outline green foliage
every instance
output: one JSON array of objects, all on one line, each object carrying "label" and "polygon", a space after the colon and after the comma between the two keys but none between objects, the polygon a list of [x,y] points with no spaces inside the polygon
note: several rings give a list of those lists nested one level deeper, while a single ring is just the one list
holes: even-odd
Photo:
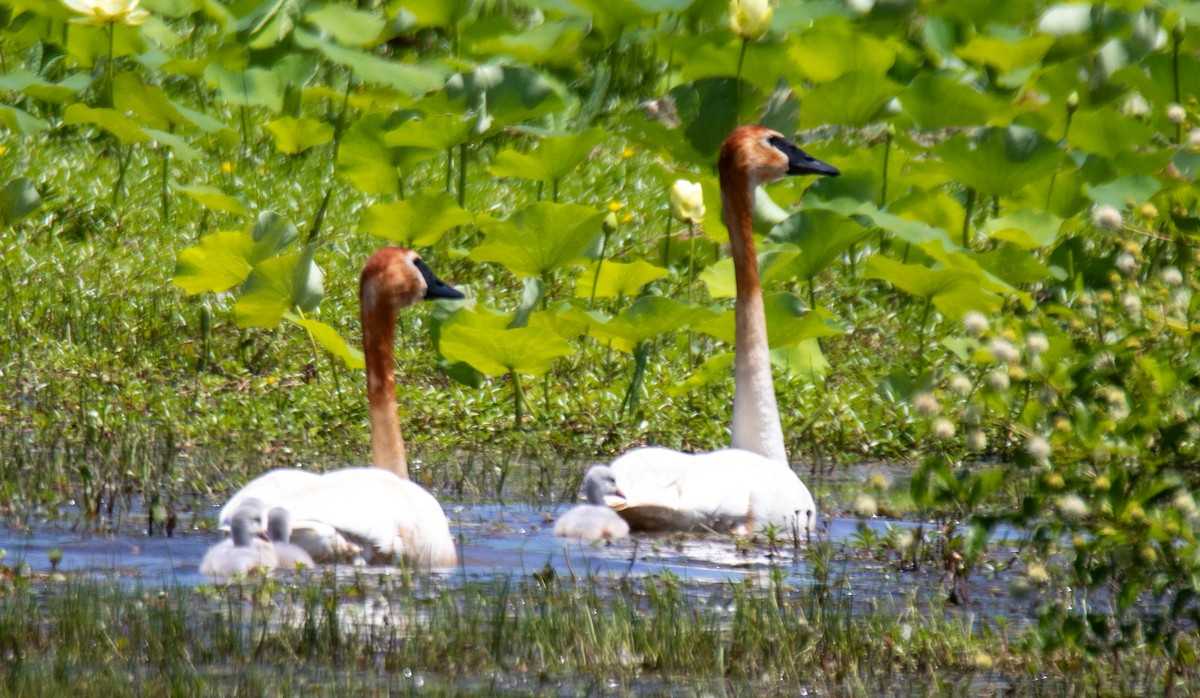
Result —
[{"label": "green foliage", "polygon": [[[355,326],[354,276],[379,236],[417,249],[496,312],[443,308],[406,312],[401,362],[417,447],[525,453],[528,446],[600,459],[644,441],[713,449],[727,442],[733,279],[712,169],[718,147],[736,124],[766,122],[844,172],[838,179],[795,178],[757,192],[760,267],[786,433],[794,456],[920,461],[906,496],[945,523],[934,536],[957,584],[969,583],[1001,523],[1025,533],[1020,563],[1006,573],[1033,584],[1042,617],[1029,636],[1050,661],[1093,668],[1143,642],[1158,647],[1177,673],[1195,666],[1196,451],[1199,200],[1200,11],[1190,2],[778,3],[769,32],[750,44],[730,33],[725,3],[682,1],[334,4],[303,0],[225,3],[154,0],[145,24],[80,25],[62,3],[27,0],[0,10],[0,158],[7,183],[0,204],[0,255],[14,301],[1,314],[5,433],[33,435],[7,452],[69,453],[89,470],[27,484],[28,464],[5,455],[4,502],[52,500],[73,489],[127,491],[126,469],[175,494],[212,491],[202,467],[135,468],[145,457],[111,452],[121,440],[238,445],[240,453],[275,453],[295,439],[343,455],[362,442],[357,381],[340,377],[362,357],[343,339]],[[667,190],[677,177],[702,183],[707,213],[692,230],[668,219]],[[536,400],[523,400],[519,375],[540,377]],[[511,381],[516,423],[498,403]],[[436,401],[416,387],[438,382],[448,393]],[[311,223],[302,233],[268,209]],[[123,415],[154,412],[142,425]],[[443,381],[434,364],[465,383]]]}]

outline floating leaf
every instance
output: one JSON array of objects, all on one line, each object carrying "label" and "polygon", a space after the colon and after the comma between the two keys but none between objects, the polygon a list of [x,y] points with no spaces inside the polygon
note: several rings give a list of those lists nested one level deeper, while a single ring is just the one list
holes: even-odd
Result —
[{"label": "floating leaf", "polygon": [[488,114],[495,119],[491,127],[496,130],[506,124],[517,123],[559,111],[565,106],[565,89],[531,68],[524,66],[484,65],[471,72],[455,74],[445,82],[445,93],[448,98],[459,102],[468,108],[475,109],[485,106]]},{"label": "floating leaf", "polygon": [[[850,72],[859,72],[881,76],[888,73],[895,61],[896,51],[879,38],[842,18],[828,18],[814,24],[811,30],[807,31],[802,40],[791,42],[791,64],[798,67],[808,79],[818,84],[831,82]],[[804,108],[810,107],[806,99]]]},{"label": "floating leaf", "polygon": [[363,116],[349,128],[341,140],[337,157],[337,169],[339,174],[349,180],[356,189],[366,194],[386,194],[395,195],[399,193],[400,183],[398,168],[411,166],[437,153],[436,150],[425,148],[391,147],[387,146],[385,133],[397,126],[394,119],[378,114]]},{"label": "floating leaf", "polygon": [[1147,175],[1136,175],[1124,177],[1101,185],[1095,185],[1085,184],[1084,190],[1088,197],[1098,204],[1109,205],[1121,210],[1128,206],[1138,206],[1150,200],[1162,187],[1161,183],[1154,177]]},{"label": "floating leaf", "polygon": [[817,86],[805,94],[802,113],[802,123],[806,128],[827,124],[861,127],[875,119],[892,98],[899,94],[903,88],[880,73],[855,71],[843,74],[834,80]]},{"label": "floating leaf", "polygon": [[202,155],[201,151],[194,147],[184,138],[177,134],[146,127],[142,131],[157,144],[170,148],[175,157],[184,162],[189,162],[197,159]]},{"label": "floating leaf", "polygon": [[188,186],[174,185],[176,189],[184,193],[201,205],[210,210],[241,215],[245,213],[245,207],[239,199],[215,187],[207,185],[198,185]]},{"label": "floating leaf", "polygon": [[63,124],[91,124],[99,126],[115,136],[123,143],[130,144],[148,141],[149,137],[136,122],[116,110],[107,108],[93,108],[80,103],[75,103],[66,107],[63,117]]},{"label": "floating leaf", "polygon": [[409,63],[385,59],[379,56],[356,49],[342,46],[323,40],[314,33],[298,29],[295,33],[296,43],[302,47],[316,50],[334,63],[349,68],[357,79],[365,83],[388,86],[414,97],[427,93],[441,85],[449,71],[438,64],[430,62]]},{"label": "floating leaf", "polygon": [[591,208],[574,204],[558,204],[547,202],[538,202],[525,208],[507,220],[481,224],[487,235],[486,240],[471,251],[469,258],[478,262],[498,262],[518,276],[543,276],[556,269],[579,260],[591,249],[601,233],[601,222],[606,214]]},{"label": "floating leaf", "polygon": [[394,241],[405,247],[427,247],[437,242],[448,229],[469,224],[474,220],[472,214],[459,207],[452,197],[440,190],[424,189],[405,200],[391,203],[376,203],[364,210],[359,223],[360,229]]},{"label": "floating leaf", "polygon": [[547,182],[554,182],[562,179],[583,162],[594,147],[607,137],[605,132],[597,127],[573,135],[545,137],[532,152],[523,153],[510,149],[504,150],[497,155],[490,168],[491,173],[498,177],[510,177]]},{"label": "floating leaf", "polygon": [[10,131],[20,135],[32,135],[47,129],[47,123],[41,119],[33,116],[27,112],[18,108],[6,105],[0,105],[0,124]]},{"label": "floating leaf", "polygon": [[274,136],[276,150],[284,154],[296,154],[316,146],[331,142],[334,136],[334,130],[332,126],[319,120],[304,117],[298,118],[290,116],[285,116],[265,124],[265,128]]},{"label": "floating leaf", "polygon": [[29,178],[21,177],[9,180],[0,191],[0,229],[6,229],[39,208],[42,203],[42,199],[33,182]]},{"label": "floating leaf", "polygon": [[434,114],[408,120],[396,128],[387,132],[384,137],[384,142],[390,147],[417,147],[443,151],[470,140],[473,120],[461,114]]},{"label": "floating leaf", "polygon": [[254,249],[254,239],[242,231],[225,231],[203,237],[198,245],[182,250],[178,255],[172,283],[192,295],[204,292],[223,292],[243,282],[251,272],[252,266],[248,260]]},{"label": "floating leaf", "polygon": [[115,109],[121,113],[135,115],[151,128],[168,131],[172,128],[188,122],[162,90],[152,85],[146,85],[136,73],[122,72],[113,77],[113,97]]},{"label": "floating leaf", "polygon": [[878,254],[867,260],[864,278],[883,280],[910,294],[932,302],[949,319],[958,319],[971,310],[987,313],[997,310],[1002,303],[999,297],[983,289],[980,276],[962,268],[946,269],[934,269],[918,264],[904,264]]},{"label": "floating leaf", "polygon": [[504,322],[503,318],[489,313],[475,313],[462,310],[443,324],[440,334],[439,348],[443,356],[451,362],[465,362],[488,376],[499,376],[511,373],[539,376],[546,372],[555,360],[572,352],[571,344],[549,330],[538,327],[525,327],[513,329],[496,328],[496,321]]},{"label": "floating leaf", "polygon": [[1054,43],[1054,37],[1043,35],[1028,36],[1016,41],[1009,41],[998,37],[977,35],[957,51],[958,56],[967,61],[990,66],[1004,73],[1039,63]]},{"label": "floating leaf", "polygon": [[1149,142],[1154,132],[1153,126],[1125,117],[1115,109],[1105,108],[1097,110],[1081,110],[1074,115],[1068,135],[1068,143],[1072,148],[1112,158],[1132,150],[1135,146]]},{"label": "floating leaf", "polygon": [[261,212],[256,220],[251,233],[256,245],[249,258],[252,265],[256,265],[261,261],[276,254],[299,237],[299,233],[293,224],[281,215],[270,211]]},{"label": "floating leaf", "polygon": [[1013,111],[1011,103],[978,91],[974,87],[941,75],[921,73],[898,98],[903,110],[908,113],[919,128],[933,130],[949,127],[964,127],[985,124],[1005,125],[1011,121]]},{"label": "floating leaf", "polygon": [[235,320],[240,327],[260,327],[270,329],[277,327],[285,313],[296,306],[296,289],[297,269],[302,266],[304,254],[289,254],[266,259],[256,265],[246,279],[233,310]]},{"label": "floating leaf", "polygon": [[789,270],[798,278],[807,282],[826,269],[850,247],[866,236],[868,230],[851,218],[829,210],[811,209],[798,212],[773,228],[768,238],[770,242],[787,243],[796,247],[800,253],[789,265]]},{"label": "floating leaf", "polygon": [[989,219],[985,227],[986,234],[993,239],[1005,241],[1030,249],[1051,246],[1057,239],[1064,220],[1047,211],[1035,209],[1021,209],[1001,217]]},{"label": "floating leaf", "polygon": [[339,43],[346,46],[374,46],[386,25],[385,20],[377,15],[352,9],[339,5],[325,5],[306,16],[305,20],[315,25],[332,36]]},{"label": "floating leaf", "polygon": [[[668,275],[666,270],[639,258],[627,263],[605,260],[597,260],[586,267],[576,279],[575,295],[580,298],[609,298],[619,296],[632,296],[638,293],[644,285]],[[596,274],[596,265],[600,265],[599,275]]]},{"label": "floating leaf", "polygon": [[290,312],[286,312],[284,318],[302,327],[322,346],[333,355],[341,359],[346,366],[351,369],[361,369],[365,367],[364,357],[361,351],[349,345],[343,337],[332,327],[322,322],[307,318],[300,317]]},{"label": "floating leaf", "polygon": [[637,344],[674,331],[693,323],[713,319],[717,314],[705,307],[682,303],[669,298],[651,295],[640,298],[614,318],[603,324],[591,324],[590,331],[597,339],[623,352],[632,353]]},{"label": "floating leaf", "polygon": [[944,168],[949,176],[987,196],[1006,196],[1026,185],[1050,175],[1057,169],[1063,158],[1063,153],[1056,144],[1030,128],[1015,125],[1004,128],[985,128],[972,139],[962,135],[951,138],[933,149],[934,154],[942,159]]},{"label": "floating leaf", "polygon": [[770,354],[772,365],[782,368],[789,375],[802,378],[811,383],[820,384],[830,369],[830,365],[823,352],[817,339],[809,339],[800,342],[794,346],[776,348],[771,350]]}]

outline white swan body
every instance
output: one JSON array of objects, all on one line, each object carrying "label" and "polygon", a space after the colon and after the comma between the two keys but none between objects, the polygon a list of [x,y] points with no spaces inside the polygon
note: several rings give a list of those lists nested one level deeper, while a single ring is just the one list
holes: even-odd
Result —
[{"label": "white swan body", "polygon": [[588,503],[576,506],[566,512],[556,521],[553,532],[556,537],[577,539],[587,541],[614,540],[629,536],[630,526],[610,505],[622,501],[623,497],[616,483],[615,475],[609,466],[598,465],[592,467],[585,476],[584,489]]},{"label": "white swan body", "polygon": [[[373,564],[405,558],[421,567],[446,567],[455,565],[456,547],[442,508],[435,498],[421,487],[386,470],[369,466],[338,469],[318,476],[304,471],[283,469],[270,472],[248,484],[222,510],[222,522],[227,511],[235,511],[241,497],[262,499],[268,511],[285,508],[291,517],[291,542],[301,547],[317,562],[349,561],[360,559]],[[295,483],[296,487],[280,491],[278,486],[285,479]],[[312,476],[290,478],[285,473]]]},{"label": "white swan body", "polygon": [[690,454],[659,447],[648,447],[633,450],[619,457],[611,466],[621,498],[609,497],[610,505],[636,530],[661,531],[710,530],[723,533],[749,534],[772,525],[788,535],[802,535],[812,527],[816,514],[815,502],[808,489],[787,465],[753,452],[740,449],[725,449],[708,453]]},{"label": "white swan body", "polygon": [[458,553],[445,514],[435,498],[408,478],[407,461],[397,413],[394,364],[395,324],[399,308],[427,298],[463,298],[462,294],[437,278],[414,252],[399,248],[384,248],[375,253],[364,267],[359,288],[374,467],[344,468],[319,475],[298,469],[279,469],[265,474],[248,483],[221,511],[220,524],[228,525],[233,514],[246,499],[262,500],[265,513],[274,508],[286,509],[291,517],[290,542],[302,547],[316,562],[363,559],[374,563],[403,558],[424,569],[454,567]]},{"label": "white swan body", "polygon": [[231,537],[211,547],[202,559],[199,570],[204,575],[222,583],[234,577],[247,575],[259,571],[267,572],[278,565],[278,560],[273,544],[257,537],[261,530],[262,503],[245,499],[229,521]]},{"label": "white swan body", "polygon": [[611,466],[624,499],[611,505],[635,530],[677,530],[710,529],[724,532],[751,533],[772,525],[797,536],[809,533],[818,514],[811,494],[788,464],[772,378],[764,304],[761,291],[752,228],[754,192],[758,185],[792,174],[839,174],[836,168],[816,160],[774,131],[756,125],[736,129],[722,146],[718,163],[724,221],[728,229],[736,279],[734,380],[735,386],[731,432],[732,448],[709,453],[689,454],[657,447],[635,449],[617,458]]}]

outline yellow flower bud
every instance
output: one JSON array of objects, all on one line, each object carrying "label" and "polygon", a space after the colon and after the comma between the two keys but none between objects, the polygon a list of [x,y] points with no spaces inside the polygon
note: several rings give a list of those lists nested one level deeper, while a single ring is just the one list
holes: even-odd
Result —
[{"label": "yellow flower bud", "polygon": [[703,197],[703,190],[700,184],[681,179],[675,181],[670,192],[671,212],[679,220],[689,223],[699,223],[705,215],[705,209]]},{"label": "yellow flower bud", "polygon": [[773,16],[773,11],[767,0],[731,0],[729,7],[731,29],[738,35],[748,41],[754,41],[760,38],[767,32]]}]

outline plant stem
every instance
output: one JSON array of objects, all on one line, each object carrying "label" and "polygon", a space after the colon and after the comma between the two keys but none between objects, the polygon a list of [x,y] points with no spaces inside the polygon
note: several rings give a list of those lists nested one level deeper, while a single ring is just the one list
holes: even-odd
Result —
[{"label": "plant stem", "polygon": [[119,167],[117,180],[114,187],[111,199],[111,205],[115,212],[120,200],[120,195],[123,187],[123,183],[131,157],[132,145],[125,145],[124,157],[119,156]]},{"label": "plant stem", "polygon": [[467,153],[467,143],[459,144],[459,170],[458,193],[458,203],[461,208],[466,208],[465,203],[465,197],[467,177],[467,164],[468,160]]},{"label": "plant stem", "polygon": [[[1179,71],[1179,63],[1180,41],[1182,37],[1182,33],[1176,28],[1172,33],[1173,37],[1172,56],[1172,67],[1174,98],[1174,103],[1182,106]],[[1182,144],[1183,122],[1175,124],[1176,131],[1175,140],[1176,145]],[[1184,21],[1180,19],[1177,21]]]},{"label": "plant stem", "polygon": [[927,329],[927,323],[932,307],[932,297],[925,298],[925,304],[918,329],[918,340],[916,344],[916,359],[918,366],[918,375],[924,370],[925,364],[925,348]]},{"label": "plant stem", "polygon": [[170,214],[168,190],[169,168],[170,151],[164,151],[162,160],[161,193],[162,223],[165,225],[169,222]]},{"label": "plant stem", "polygon": [[689,246],[690,244],[688,264],[689,269],[688,284],[688,300],[693,302],[694,298],[695,266],[695,253],[696,227],[694,222],[689,222]]},{"label": "plant stem", "polygon": [[514,425],[517,430],[522,429],[523,413],[522,409],[524,400],[519,375],[514,371],[510,370],[509,376],[513,386],[514,408]]},{"label": "plant stem", "polygon": [[962,230],[962,244],[964,248],[970,248],[970,225],[976,203],[977,193],[973,188],[968,188],[966,207]]},{"label": "plant stem", "polygon": [[738,61],[735,82],[735,115],[740,113],[742,92],[741,85],[741,75],[745,57],[749,43],[749,39],[743,38]]},{"label": "plant stem", "polygon": [[111,108],[114,107],[113,75],[113,70],[115,38],[115,23],[108,24],[108,46],[107,59],[105,67],[106,85],[106,106]]}]

